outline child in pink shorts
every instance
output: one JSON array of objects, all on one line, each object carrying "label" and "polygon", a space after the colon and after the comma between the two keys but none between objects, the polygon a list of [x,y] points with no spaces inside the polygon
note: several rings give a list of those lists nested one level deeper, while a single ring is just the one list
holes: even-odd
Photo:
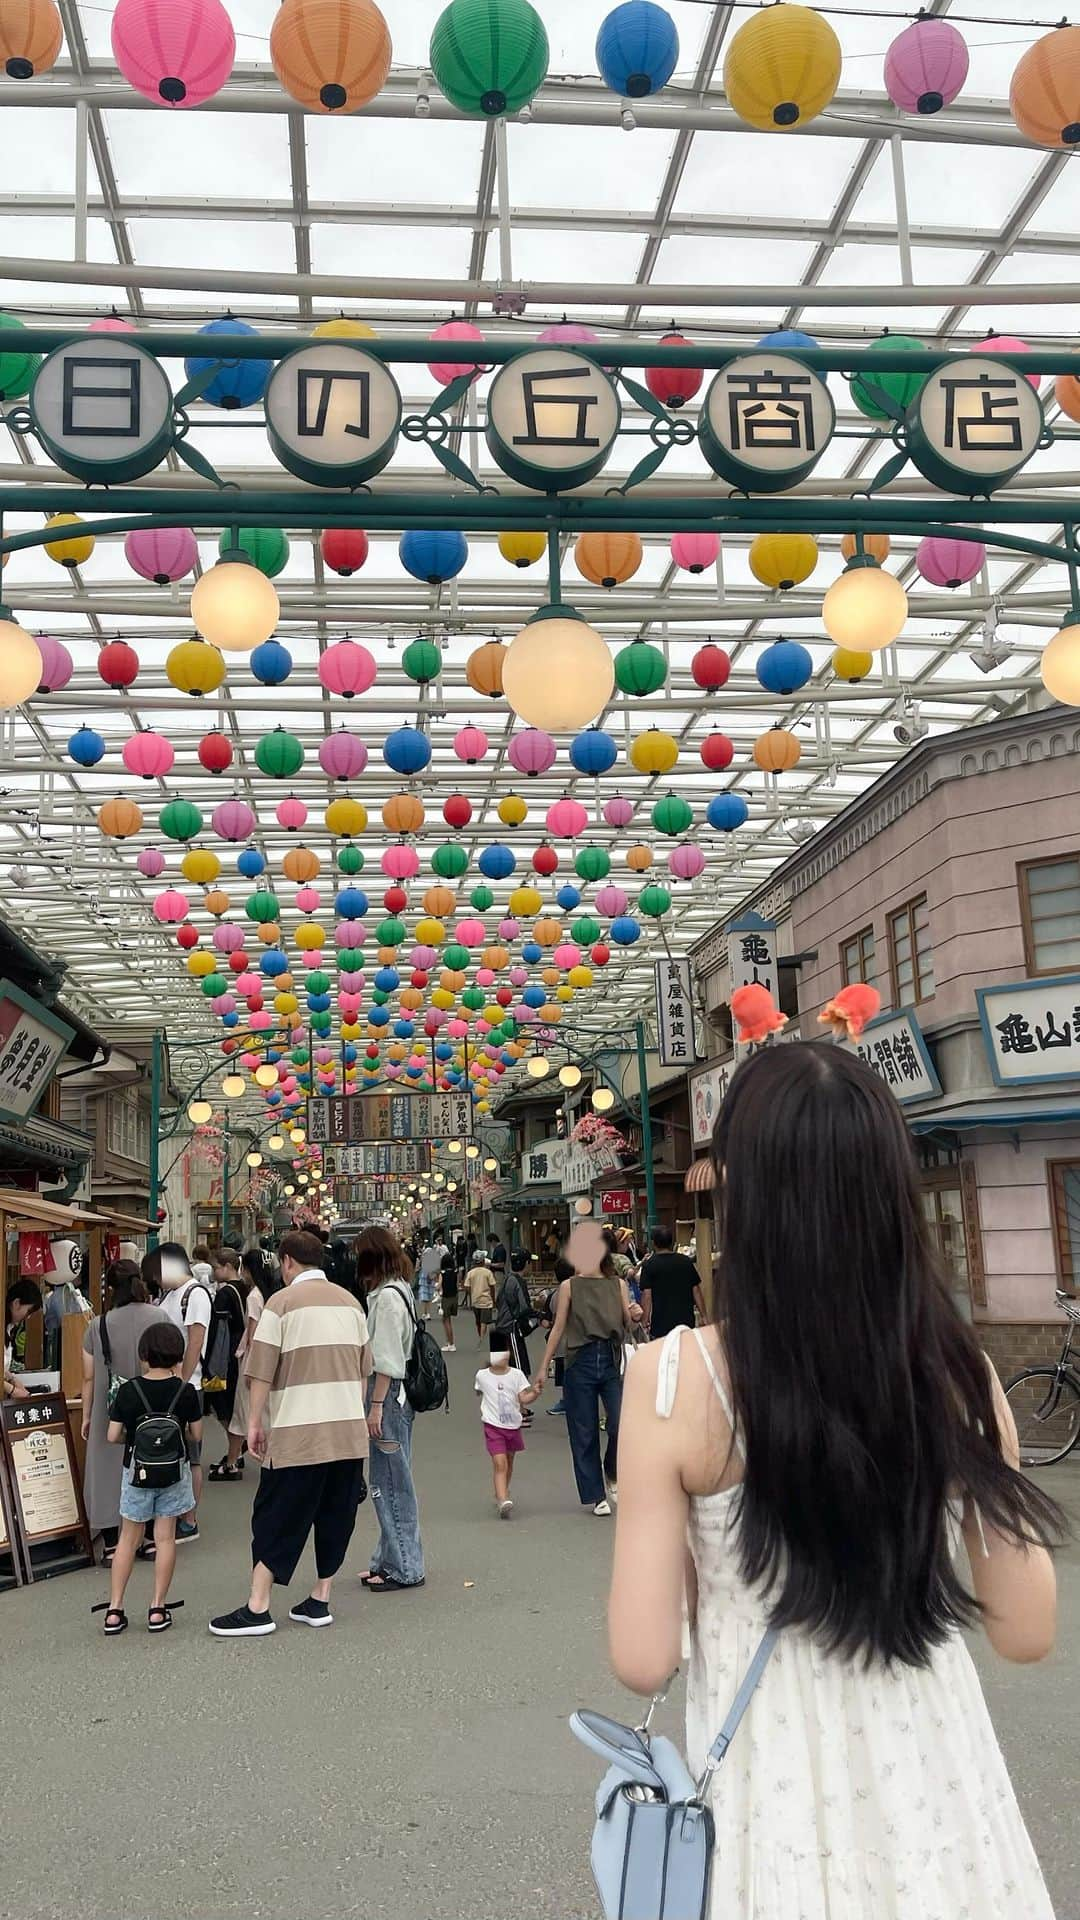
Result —
[{"label": "child in pink shorts", "polygon": [[513,1502],[509,1495],[515,1455],[523,1450],[523,1409],[539,1397],[539,1390],[531,1386],[527,1376],[518,1368],[510,1365],[510,1352],[494,1344],[501,1337],[495,1334],[487,1366],[476,1372],[475,1390],[481,1397],[481,1415],[487,1451],[492,1461],[495,1500],[500,1519],[509,1519],[513,1511]]}]

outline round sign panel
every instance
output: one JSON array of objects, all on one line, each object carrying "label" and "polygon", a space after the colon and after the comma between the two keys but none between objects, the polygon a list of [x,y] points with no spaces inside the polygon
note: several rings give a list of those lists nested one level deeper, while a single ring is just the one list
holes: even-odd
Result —
[{"label": "round sign panel", "polygon": [[796,358],[767,350],[735,356],[715,377],[707,393],[699,422],[700,445],[713,470],[736,486],[751,491],[780,491],[797,483],[811,471],[831,439],[835,424],[835,409],[826,383]]},{"label": "round sign panel", "polygon": [[265,395],[266,432],[277,459],[292,473],[316,486],[355,486],[385,468],[395,452],[402,412],[401,394],[394,379],[380,360],[354,347],[328,340],[291,352],[280,361],[271,376]]},{"label": "round sign panel", "polygon": [[116,335],[100,335],[69,343],[51,353],[39,367],[28,402],[37,438],[58,466],[89,482],[125,481],[143,475],[159,464],[173,440],[173,396],[160,363],[146,351]]},{"label": "round sign panel", "polygon": [[526,352],[504,364],[490,388],[486,435],[491,455],[502,470],[522,485],[548,492],[571,489],[592,479],[605,465],[620,429],[621,407],[615,386],[604,370],[580,354],[554,348]]},{"label": "round sign panel", "polygon": [[943,490],[971,495],[988,493],[1016,473],[1037,451],[1046,429],[1041,401],[1026,376],[1000,356],[970,356],[944,364],[931,373],[906,415],[907,440],[913,461],[926,478]]}]

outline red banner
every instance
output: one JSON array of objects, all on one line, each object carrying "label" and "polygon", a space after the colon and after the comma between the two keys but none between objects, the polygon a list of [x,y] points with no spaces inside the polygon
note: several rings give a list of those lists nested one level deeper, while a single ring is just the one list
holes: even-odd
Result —
[{"label": "red banner", "polygon": [[601,1194],[602,1214],[607,1215],[614,1215],[632,1212],[632,1197],[630,1189],[605,1189]]}]

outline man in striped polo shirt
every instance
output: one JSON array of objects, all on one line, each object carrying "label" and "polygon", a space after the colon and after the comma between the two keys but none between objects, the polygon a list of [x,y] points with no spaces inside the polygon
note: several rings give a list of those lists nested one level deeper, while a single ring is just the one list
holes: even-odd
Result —
[{"label": "man in striped polo shirt", "polygon": [[273,1585],[290,1583],[308,1537],[313,1529],[317,1579],[307,1599],[290,1609],[290,1620],[309,1626],[331,1625],[330,1583],[343,1562],[353,1532],[357,1510],[367,1492],[363,1463],[369,1451],[363,1392],[370,1365],[367,1318],[353,1296],[328,1281],[322,1267],[323,1245],[312,1233],[289,1232],[278,1248],[285,1286],[268,1300],[244,1363],[250,1391],[248,1448],[263,1466],[252,1512],[253,1574],[248,1604],[210,1621],[210,1632],[219,1637],[259,1637],[276,1630],[269,1606]]}]

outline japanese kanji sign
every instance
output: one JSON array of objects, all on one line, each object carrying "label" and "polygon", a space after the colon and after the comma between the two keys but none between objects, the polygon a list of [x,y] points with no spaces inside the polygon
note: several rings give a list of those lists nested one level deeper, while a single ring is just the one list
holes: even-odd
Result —
[{"label": "japanese kanji sign", "polygon": [[563,1164],[571,1149],[565,1139],[551,1138],[535,1143],[522,1154],[519,1165],[519,1185],[524,1186],[557,1184],[561,1181]]},{"label": "japanese kanji sign", "polygon": [[940,1096],[941,1087],[917,1020],[908,1009],[884,1014],[868,1023],[859,1039],[851,1044],[861,1057],[889,1087],[901,1105]]},{"label": "japanese kanji sign", "polygon": [[425,1141],[411,1142],[395,1142],[341,1147],[330,1154],[331,1171],[337,1175],[365,1179],[381,1176],[427,1174],[431,1164],[430,1144]]},{"label": "japanese kanji sign", "polygon": [[688,960],[666,957],[654,963],[654,977],[657,1014],[657,1031],[660,1060],[664,1066],[689,1066],[697,1057],[693,1011],[691,967]]},{"label": "japanese kanji sign", "polygon": [[1038,395],[1025,376],[1000,356],[973,356],[941,366],[927,378],[907,417],[908,441],[915,464],[935,486],[964,493],[986,493],[1018,471],[1036,451],[1044,432],[1044,415]]},{"label": "japanese kanji sign", "polygon": [[713,470],[734,484],[762,491],[785,490],[809,473],[829,443],[835,426],[835,410],[826,383],[798,360],[769,350],[734,356],[710,384],[698,426],[702,449]]},{"label": "japanese kanji sign", "polygon": [[568,1141],[562,1163],[561,1176],[561,1191],[566,1196],[588,1193],[594,1178],[601,1166],[601,1159],[584,1147]]},{"label": "japanese kanji sign", "polygon": [[1080,1078],[1080,974],[1035,979],[977,990],[976,996],[992,1073],[997,1086],[1007,1086]]},{"label": "japanese kanji sign", "polygon": [[763,985],[776,1002],[778,993],[778,973],[776,947],[776,923],[750,912],[728,926],[727,937],[731,991],[747,985]]},{"label": "japanese kanji sign", "polygon": [[289,354],[278,363],[270,379],[265,398],[266,425],[270,446],[285,468],[315,485],[353,486],[379,472],[394,455],[402,412],[401,396],[395,380],[381,361],[355,347],[328,342]]},{"label": "japanese kanji sign", "polygon": [[488,405],[487,441],[494,460],[504,471],[524,485],[555,491],[578,486],[599,473],[610,453],[619,430],[621,411],[616,388],[604,370],[586,357],[563,349],[546,348],[523,354],[501,367],[491,387]]},{"label": "japanese kanji sign", "polygon": [[160,463],[173,439],[173,397],[160,362],[142,349],[111,333],[71,342],[51,353],[38,369],[29,399],[34,429],[50,457],[66,471],[87,480],[124,481],[147,473]]},{"label": "japanese kanji sign", "polygon": [[0,979],[0,1115],[22,1119],[34,1111],[74,1036],[74,1031],[48,1010],[40,1007],[11,982]]},{"label": "japanese kanji sign", "polygon": [[424,1141],[448,1139],[471,1135],[473,1128],[472,1103],[468,1094],[375,1093],[310,1099],[307,1103],[307,1133],[311,1142],[329,1145],[372,1144],[397,1141]]}]

